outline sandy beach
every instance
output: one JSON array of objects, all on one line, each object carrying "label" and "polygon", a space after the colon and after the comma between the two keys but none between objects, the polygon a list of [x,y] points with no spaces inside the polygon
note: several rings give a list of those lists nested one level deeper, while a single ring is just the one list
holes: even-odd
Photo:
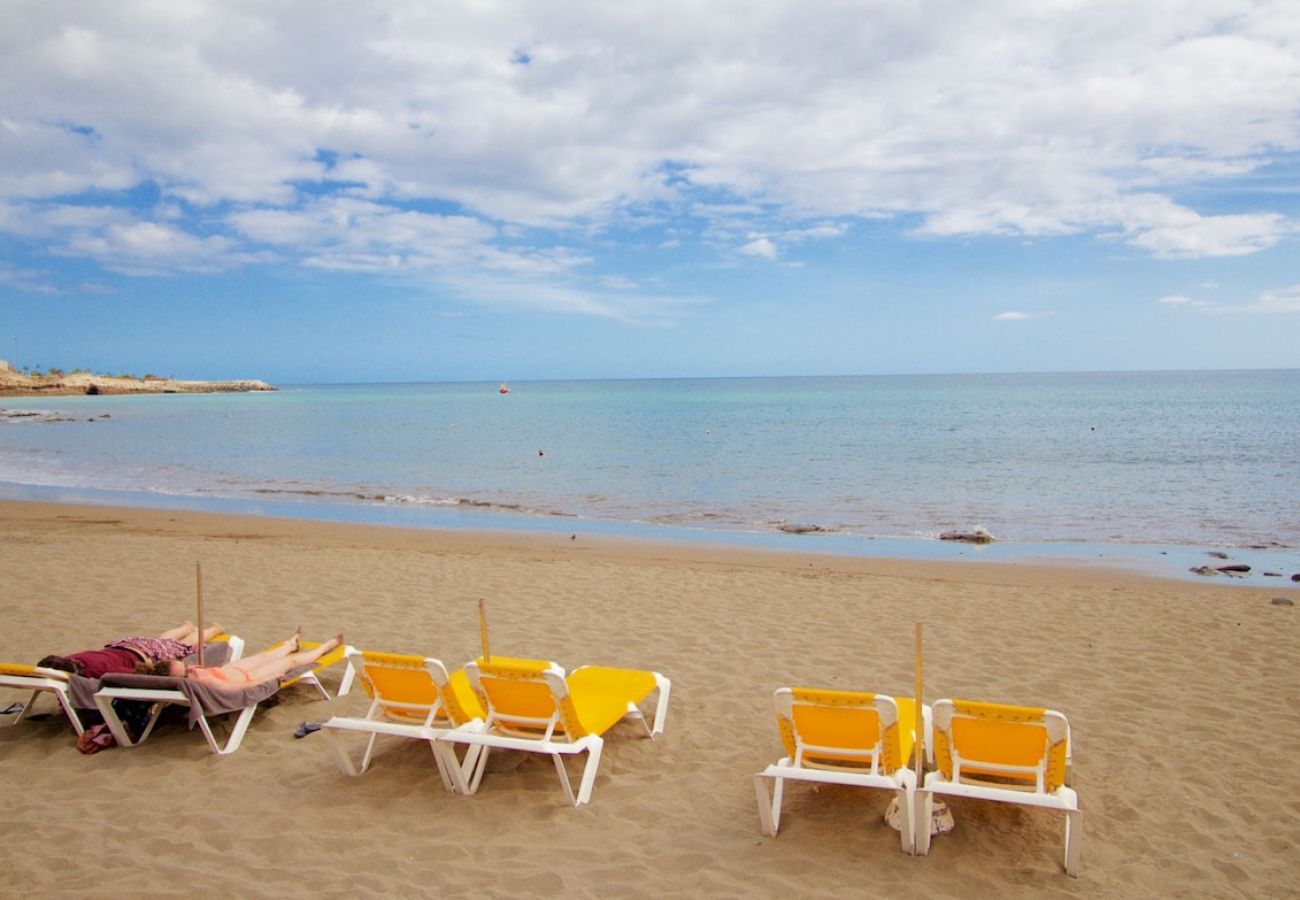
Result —
[{"label": "sandy beach", "polygon": [[[477,599],[486,597],[495,653],[655,669],[674,681],[667,731],[652,743],[624,724],[609,735],[592,804],[567,808],[549,759],[497,759],[474,798],[444,794],[427,747],[414,742],[386,744],[369,773],[352,779],[339,772],[324,736],[292,737],[297,724],[364,710],[362,692],[329,703],[293,687],[256,717],[237,754],[220,758],[178,724],[137,747],[82,756],[60,715],[0,729],[0,776],[7,819],[4,892],[20,896],[119,894],[213,896],[515,896],[1282,897],[1300,893],[1300,778],[1291,748],[1300,740],[1300,610],[1272,599],[1300,600],[1298,589],[1149,580],[1106,570],[863,560],[536,535],[426,531],[176,512],[2,502],[0,506],[0,659],[31,663],[44,654],[92,648],[123,634],[152,633],[194,616],[194,564],[203,562],[206,611],[258,649],[303,626],[317,640],[341,630],[359,648],[431,655],[455,667],[478,654]],[[1085,833],[1078,880],[1061,872],[1062,816],[1045,811],[954,801],[955,829],[922,858],[904,856],[882,815],[889,798],[881,792],[790,787],[780,837],[760,835],[751,776],[782,754],[769,703],[773,688],[792,683],[912,694],[912,629],[925,623],[925,699],[953,696],[1053,707],[1070,716]],[[26,698],[6,690],[3,704]]]}]

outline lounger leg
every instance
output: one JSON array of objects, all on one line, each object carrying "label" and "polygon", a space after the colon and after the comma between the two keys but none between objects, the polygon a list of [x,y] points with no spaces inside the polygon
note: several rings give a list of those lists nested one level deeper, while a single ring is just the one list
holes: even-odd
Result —
[{"label": "lounger leg", "polygon": [[587,759],[579,792],[575,806],[589,802],[593,789],[603,745],[603,740],[591,735]]},{"label": "lounger leg", "polygon": [[355,777],[364,772],[364,762],[362,769],[358,770],[343,745],[341,738],[335,733],[334,729],[323,729],[332,748],[341,770],[348,776]]},{"label": "lounger leg", "polygon": [[556,769],[558,774],[568,803],[573,806],[579,805],[579,801],[576,801],[573,793],[563,759],[562,754],[551,754]]},{"label": "lounger leg", "polygon": [[352,686],[355,676],[355,669],[350,658],[347,658],[344,672],[342,676],[336,697],[342,697],[348,695]]},{"label": "lounger leg", "polygon": [[17,724],[22,721],[25,716],[32,710],[40,692],[41,691],[32,691],[30,696],[23,706],[17,713],[14,719],[8,724]]},{"label": "lounger leg", "polygon": [[656,673],[655,678],[658,688],[658,697],[653,725],[651,731],[651,737],[662,733],[664,729],[671,687],[670,679]]},{"label": "lounger leg", "polygon": [[[484,745],[479,748],[480,752],[478,756],[477,762],[474,766],[472,778],[469,780],[467,793],[471,795],[477,792],[485,770],[490,748]],[[466,764],[470,763],[468,755],[466,759]]]},{"label": "lounger leg", "polygon": [[454,746],[451,742],[437,741],[442,749],[442,764],[446,766],[451,783],[453,792],[464,795],[468,795],[474,792],[470,787],[479,757],[487,749],[479,745],[469,745],[466,750],[465,755],[462,760],[457,759]]},{"label": "lounger leg", "polygon": [[236,751],[240,745],[242,739],[250,724],[256,707],[251,705],[240,711],[231,732],[224,746],[219,745],[216,741],[206,716],[200,716],[198,723],[212,751],[218,755],[227,755]]},{"label": "lounger leg", "polygon": [[365,751],[364,751],[360,768],[361,773],[367,771],[372,759],[374,749],[378,735],[372,732],[368,739]]},{"label": "lounger leg", "polygon": [[451,753],[450,765],[446,756],[450,749],[435,739],[428,742],[433,755],[445,792],[460,793],[459,786],[459,769],[456,767],[454,753]]},{"label": "lounger leg", "polygon": [[[132,741],[127,730],[113,708],[111,699],[96,695],[94,699],[104,721],[108,726],[116,742],[120,746],[128,747],[136,745],[138,741]],[[140,737],[142,741],[148,733],[147,729],[145,734]],[[152,727],[152,719],[149,726]]]},{"label": "lounger leg", "polygon": [[327,690],[323,685],[318,676],[313,672],[306,672],[299,680],[309,683],[313,686],[326,701],[330,700],[331,698]]},{"label": "lounger leg", "polygon": [[28,699],[17,713],[9,725],[15,725],[22,721],[25,716],[32,710],[40,691],[33,691]]},{"label": "lounger leg", "polygon": [[914,855],[928,855],[931,841],[931,822],[933,806],[933,794],[923,790],[916,790],[914,794],[914,801],[913,805],[914,813],[913,821],[914,825]]},{"label": "lounger leg", "polygon": [[758,773],[754,778],[756,797],[760,821],[760,830],[765,836],[774,837],[778,834],[781,813],[784,779],[778,777],[771,779],[775,782],[772,795],[769,794],[766,782],[770,776]]},{"label": "lounger leg", "polygon": [[1065,857],[1064,864],[1067,875],[1077,878],[1082,836],[1081,821],[1081,812],[1075,809],[1066,811],[1065,838]]},{"label": "lounger leg", "polygon": [[904,789],[900,789],[896,794],[899,805],[899,828],[901,848],[902,852],[908,855],[915,855],[915,833],[917,821],[914,797],[915,792]]},{"label": "lounger leg", "polygon": [[56,696],[62,709],[78,736],[84,732],[84,727],[76,710],[71,704],[67,695],[61,691],[56,691]]}]

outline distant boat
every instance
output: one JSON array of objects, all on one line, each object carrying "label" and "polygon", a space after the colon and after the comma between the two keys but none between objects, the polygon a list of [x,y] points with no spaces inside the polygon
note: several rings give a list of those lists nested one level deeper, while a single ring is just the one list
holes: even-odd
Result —
[{"label": "distant boat", "polygon": [[499,393],[503,395],[510,392],[509,384],[503,383],[499,387]]}]

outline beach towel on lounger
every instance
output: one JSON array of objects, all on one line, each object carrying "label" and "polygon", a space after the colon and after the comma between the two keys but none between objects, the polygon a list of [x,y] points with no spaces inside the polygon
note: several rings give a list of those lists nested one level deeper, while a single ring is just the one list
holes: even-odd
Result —
[{"label": "beach towel on lounger", "polygon": [[[69,699],[72,706],[77,709],[96,710],[95,693],[101,688],[101,679],[89,678],[74,674],[69,674]],[[213,641],[205,645],[205,663],[214,666],[224,665],[230,659],[231,647],[227,641]],[[198,658],[196,652],[183,660],[186,665],[196,665]]]},{"label": "beach towel on lounger", "polygon": [[268,682],[238,690],[220,689],[186,678],[139,675],[110,674],[101,679],[102,686],[147,690],[174,691],[183,694],[188,704],[188,720],[191,730],[202,718],[241,711],[262,701],[276,693],[279,688],[279,681]]}]

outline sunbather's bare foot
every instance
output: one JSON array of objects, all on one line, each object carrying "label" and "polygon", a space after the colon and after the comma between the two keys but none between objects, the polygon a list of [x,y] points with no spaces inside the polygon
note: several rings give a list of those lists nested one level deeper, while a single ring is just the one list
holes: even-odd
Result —
[{"label": "sunbather's bare foot", "polygon": [[323,649],[327,652],[343,645],[344,641],[344,635],[340,633],[334,637],[325,642]]},{"label": "sunbather's bare foot", "polygon": [[301,648],[301,640],[303,633],[303,626],[300,625],[286,643],[290,646],[291,652],[298,652]]}]

